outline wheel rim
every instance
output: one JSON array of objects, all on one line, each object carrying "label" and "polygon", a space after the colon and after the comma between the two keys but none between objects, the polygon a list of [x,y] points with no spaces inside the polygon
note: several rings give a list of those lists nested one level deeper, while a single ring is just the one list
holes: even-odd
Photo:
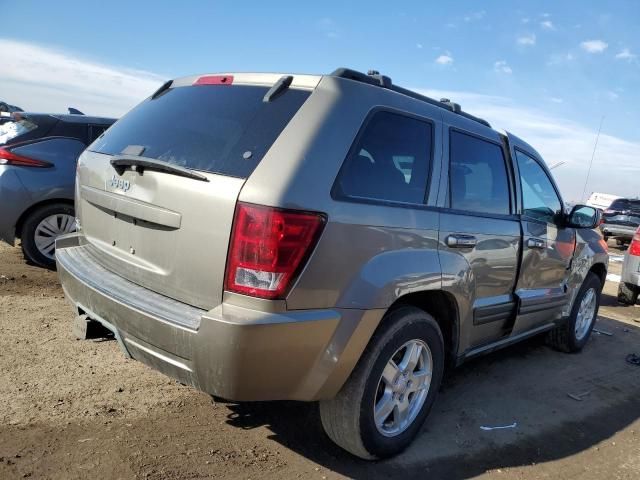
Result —
[{"label": "wheel rim", "polygon": [[432,380],[433,362],[431,351],[425,342],[415,339],[407,342],[396,351],[387,362],[378,383],[373,407],[374,419],[377,430],[383,435],[389,437],[397,436],[406,430],[415,420],[422,408],[426,400]]},{"label": "wheel rim", "polygon": [[36,247],[40,253],[48,259],[53,260],[55,252],[55,239],[60,235],[76,231],[75,217],[67,214],[55,214],[44,218],[37,226],[35,230],[34,239]]},{"label": "wheel rim", "polygon": [[595,318],[597,298],[596,293],[594,288],[590,288],[583,297],[580,303],[575,325],[575,336],[578,341],[582,340],[587,334]]}]

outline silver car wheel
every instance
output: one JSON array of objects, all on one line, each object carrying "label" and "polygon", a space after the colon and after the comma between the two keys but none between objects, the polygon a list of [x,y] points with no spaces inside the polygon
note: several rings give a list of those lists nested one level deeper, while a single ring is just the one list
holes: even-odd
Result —
[{"label": "silver car wheel", "polygon": [[586,291],[581,301],[575,324],[575,334],[576,340],[581,341],[588,333],[595,319],[597,295],[594,288],[591,288]]},{"label": "silver car wheel", "polygon": [[34,237],[35,245],[39,252],[47,258],[53,260],[55,251],[55,239],[59,236],[63,234],[74,232],[76,229],[75,217],[67,214],[55,214],[44,218],[37,226],[35,230]]},{"label": "silver car wheel", "polygon": [[423,407],[430,388],[433,370],[433,363],[431,351],[427,344],[421,340],[416,339],[407,342],[397,350],[388,361],[379,380],[373,407],[375,424],[378,432],[387,437],[394,437],[405,431],[413,422]]}]

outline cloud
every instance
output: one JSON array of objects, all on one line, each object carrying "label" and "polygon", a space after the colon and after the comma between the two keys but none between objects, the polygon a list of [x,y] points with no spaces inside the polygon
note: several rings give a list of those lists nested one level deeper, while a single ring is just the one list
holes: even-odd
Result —
[{"label": "cloud", "polygon": [[494,71],[505,74],[512,74],[513,72],[511,68],[504,59],[499,61],[494,62]]},{"label": "cloud", "polygon": [[637,55],[632,53],[631,52],[628,48],[625,48],[617,54],[615,56],[616,59],[621,60],[634,61],[637,57]]},{"label": "cloud", "polygon": [[156,90],[167,78],[149,72],[123,67],[107,65],[81,58],[74,54],[44,46],[7,39],[0,39],[0,84],[2,84],[2,100],[19,106],[26,110],[57,113],[64,113],[70,105],[90,115],[97,115],[119,117]]},{"label": "cloud", "polygon": [[550,97],[549,100],[554,103],[560,104],[563,103],[563,99],[558,97]]},{"label": "cloud", "polygon": [[452,56],[448,52],[445,54],[443,54],[439,56],[435,59],[435,63],[439,64],[440,65],[447,66],[453,64],[454,60]]},{"label": "cloud", "polygon": [[464,21],[467,22],[479,21],[483,19],[486,15],[486,11],[482,10],[483,11],[473,12],[469,14],[464,17]]},{"label": "cloud", "polygon": [[416,46],[416,48],[421,49],[423,49],[423,45],[421,43],[417,43]]},{"label": "cloud", "polygon": [[552,22],[553,21],[547,20],[540,22],[541,29],[542,28],[546,30],[554,30],[555,28]]},{"label": "cloud", "polygon": [[618,99],[619,98],[619,94],[613,91],[609,91],[605,92],[605,94],[606,98],[610,101],[614,101]]},{"label": "cloud", "polygon": [[580,45],[582,49],[589,53],[601,53],[608,48],[608,44],[601,40],[590,40],[588,41],[583,41]]},{"label": "cloud", "polygon": [[333,19],[328,17],[325,17],[318,20],[316,24],[317,28],[329,39],[336,39],[340,37],[340,34],[336,23]]},{"label": "cloud", "polygon": [[[460,103],[465,111],[489,121],[494,128],[501,128],[511,132],[520,137],[537,149],[549,165],[563,161],[567,163],[553,171],[565,200],[572,201],[580,201],[581,196],[596,136],[598,119],[593,119],[592,125],[588,127],[582,124],[552,115],[537,109],[521,105],[505,97],[484,95],[471,92],[457,91],[421,90],[422,93],[433,98],[450,98],[453,102]],[[640,174],[640,164],[637,160],[637,153],[640,149],[640,142],[631,142],[615,136],[606,134],[606,122],[599,140],[587,189],[587,195],[593,191],[607,192],[624,196],[637,196],[637,179]],[[616,165],[615,171],[611,169],[611,165]]]},{"label": "cloud", "polygon": [[528,46],[532,46],[536,44],[536,35],[534,34],[530,34],[528,35],[524,35],[520,37],[517,38],[517,42],[519,45]]},{"label": "cloud", "polygon": [[570,52],[563,54],[554,54],[550,56],[547,62],[547,66],[554,66],[568,63],[574,60],[574,55]]}]

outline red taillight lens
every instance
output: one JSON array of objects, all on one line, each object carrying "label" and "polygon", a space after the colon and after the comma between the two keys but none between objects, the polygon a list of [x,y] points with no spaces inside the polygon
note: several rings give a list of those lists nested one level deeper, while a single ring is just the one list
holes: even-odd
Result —
[{"label": "red taillight lens", "polygon": [[640,256],[640,228],[638,228],[635,233],[631,243],[628,250],[629,254],[629,255],[636,256]]},{"label": "red taillight lens", "polygon": [[52,165],[50,163],[15,154],[10,151],[0,147],[0,165],[12,165],[16,166],[39,167],[48,167]]},{"label": "red taillight lens", "polygon": [[268,207],[239,203],[236,209],[227,264],[227,270],[225,286],[226,290],[269,299],[283,297],[297,274],[316,244],[324,224],[324,218],[321,214],[276,209]]}]

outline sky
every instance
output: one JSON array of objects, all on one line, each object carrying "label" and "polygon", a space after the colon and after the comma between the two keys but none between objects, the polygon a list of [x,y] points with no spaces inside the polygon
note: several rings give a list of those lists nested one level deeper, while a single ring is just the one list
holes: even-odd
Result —
[{"label": "sky", "polygon": [[[350,2],[327,0],[320,2],[231,2],[203,1],[173,2],[112,0],[101,4],[83,1],[36,2],[31,0],[0,0],[0,99],[31,111],[60,112],[71,106],[93,115],[121,116],[168,79],[198,73],[244,71],[328,73],[341,66],[366,71],[373,68],[391,77],[396,84],[460,103],[465,110],[519,136],[535,147],[550,166],[565,162],[552,170],[566,201],[577,202],[594,191],[627,196],[640,196],[640,0],[524,1],[515,0],[389,1]],[[600,123],[602,128],[588,180],[587,173]]]}]

